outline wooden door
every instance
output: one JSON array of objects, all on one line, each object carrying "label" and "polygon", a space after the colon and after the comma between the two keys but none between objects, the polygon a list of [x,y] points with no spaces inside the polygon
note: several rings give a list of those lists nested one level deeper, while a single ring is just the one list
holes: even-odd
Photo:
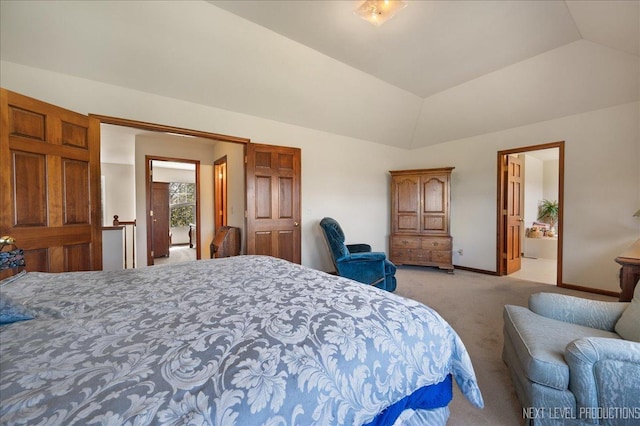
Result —
[{"label": "wooden door", "polygon": [[42,271],[55,272],[102,269],[102,247],[100,185],[100,136],[99,120],[60,108],[4,89],[0,89],[1,128],[0,133],[0,235],[9,235],[14,237],[18,246],[25,250],[26,269],[30,271]]},{"label": "wooden door", "polygon": [[153,258],[165,257],[169,256],[170,241],[169,236],[170,229],[169,222],[169,183],[163,182],[152,182],[152,188],[151,195],[153,216],[151,221],[152,223],[152,245],[151,249]]},{"label": "wooden door", "polygon": [[449,235],[449,175],[445,173],[429,174],[422,177],[421,182],[422,199],[421,226],[421,232],[433,235]]},{"label": "wooden door", "polygon": [[392,233],[419,233],[421,228],[420,223],[420,175],[400,175],[392,177],[392,184],[391,193],[394,213],[392,216]]},{"label": "wooden door", "polygon": [[524,202],[523,196],[524,192],[524,161],[518,156],[506,155],[506,196],[505,200],[506,204],[505,208],[506,214],[505,246],[506,252],[506,273],[509,274],[520,270],[521,266],[523,219],[524,214],[523,210]]},{"label": "wooden door", "polygon": [[246,183],[247,187],[246,219],[247,239],[247,254],[259,254],[277,257],[297,263],[301,263],[301,232],[300,228],[301,216],[300,202],[301,168],[301,149],[249,143],[247,147]]},{"label": "wooden door", "polygon": [[227,157],[225,156],[214,162],[214,231],[216,232],[221,227],[227,225]]}]

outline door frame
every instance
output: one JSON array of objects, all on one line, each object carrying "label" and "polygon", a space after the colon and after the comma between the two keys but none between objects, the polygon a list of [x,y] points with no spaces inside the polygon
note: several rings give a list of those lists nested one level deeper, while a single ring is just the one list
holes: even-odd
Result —
[{"label": "door frame", "polygon": [[[242,144],[244,147],[244,155],[246,159],[246,145],[252,141],[248,138],[245,138],[220,134],[165,125],[122,118],[115,117],[96,114],[88,114],[89,116],[98,120],[100,124],[107,124],[133,128],[162,133],[168,133],[207,139],[218,141]],[[149,260],[150,248],[149,235],[147,230],[147,265],[152,265]],[[201,247],[200,238],[201,227],[197,224],[197,237],[198,247]],[[147,210],[147,218],[148,217],[150,198],[149,200],[150,191],[146,188]],[[149,185],[149,176],[145,175],[145,186]],[[147,219],[147,229],[150,223]],[[245,184],[245,195],[246,193],[246,182]]]},{"label": "door frame", "polygon": [[506,221],[502,211],[506,195],[504,177],[502,170],[503,158],[508,155],[555,148],[559,149],[558,191],[558,201],[559,209],[557,226],[558,228],[556,279],[556,285],[560,287],[564,287],[562,279],[563,239],[564,235],[563,228],[564,196],[564,172],[565,154],[564,149],[565,145],[564,141],[554,142],[531,146],[521,147],[498,151],[497,156],[497,206],[496,211],[497,221],[496,270],[498,276],[506,275],[506,267],[502,259],[506,249],[504,242],[506,231]]},{"label": "door frame", "polygon": [[154,266],[154,256],[152,255],[153,235],[153,223],[151,211],[152,209],[152,185],[153,181],[152,170],[152,161],[163,161],[193,164],[195,165],[195,171],[196,199],[195,203],[196,217],[196,260],[201,259],[200,228],[201,230],[200,197],[200,161],[178,158],[157,156],[153,155],[145,155],[145,188],[147,241],[147,266]]}]

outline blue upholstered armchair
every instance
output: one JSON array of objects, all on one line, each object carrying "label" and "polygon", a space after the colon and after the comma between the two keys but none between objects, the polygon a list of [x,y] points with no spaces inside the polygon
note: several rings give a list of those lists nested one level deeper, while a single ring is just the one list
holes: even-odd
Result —
[{"label": "blue upholstered armchair", "polygon": [[554,293],[540,293],[531,295],[528,308],[506,304],[504,311],[504,337],[503,358],[510,371],[516,394],[523,407],[523,415],[533,426],[579,426],[592,425],[628,426],[640,424],[640,284],[636,289],[631,303],[597,301]]},{"label": "blue upholstered armchair", "polygon": [[346,245],[344,233],[337,221],[331,218],[326,217],[321,220],[320,224],[329,248],[330,254],[338,275],[392,292],[396,289],[395,265],[386,259],[385,253],[379,252],[372,252],[369,244],[358,244]]}]

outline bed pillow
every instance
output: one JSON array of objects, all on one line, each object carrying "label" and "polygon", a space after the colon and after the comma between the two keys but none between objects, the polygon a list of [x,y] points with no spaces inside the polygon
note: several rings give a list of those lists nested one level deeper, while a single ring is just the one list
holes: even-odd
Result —
[{"label": "bed pillow", "polygon": [[615,330],[623,339],[640,342],[640,285],[637,285],[634,292],[634,296],[629,305],[624,311],[615,326]]},{"label": "bed pillow", "polygon": [[21,321],[33,319],[35,318],[35,314],[26,307],[6,295],[0,295],[0,325]]}]

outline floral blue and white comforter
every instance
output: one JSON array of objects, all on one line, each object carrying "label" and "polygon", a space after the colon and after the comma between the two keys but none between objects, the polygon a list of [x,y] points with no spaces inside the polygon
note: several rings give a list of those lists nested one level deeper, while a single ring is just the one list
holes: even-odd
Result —
[{"label": "floral blue and white comforter", "polygon": [[31,273],[1,287],[0,290],[36,313],[36,319],[0,326],[0,424],[102,424],[327,425],[368,423],[387,407],[425,386],[440,383],[451,373],[469,402],[481,408],[483,403],[468,354],[456,333],[439,315],[426,306],[362,284],[269,257],[243,256],[113,272],[83,272],[59,274]]}]

